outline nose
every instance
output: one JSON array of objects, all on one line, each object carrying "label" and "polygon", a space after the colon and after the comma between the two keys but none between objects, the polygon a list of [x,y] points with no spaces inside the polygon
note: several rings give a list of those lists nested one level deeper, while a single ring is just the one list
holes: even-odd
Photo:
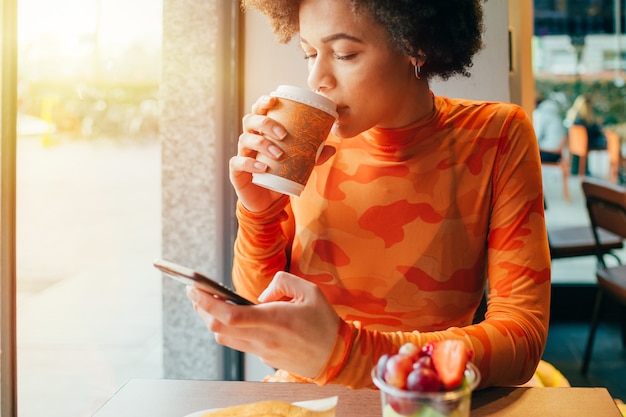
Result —
[{"label": "nose", "polygon": [[325,61],[325,60],[318,56],[316,59],[309,61],[309,73],[307,82],[310,88],[317,91],[322,92],[326,91],[334,87],[336,83],[332,71],[332,66]]}]

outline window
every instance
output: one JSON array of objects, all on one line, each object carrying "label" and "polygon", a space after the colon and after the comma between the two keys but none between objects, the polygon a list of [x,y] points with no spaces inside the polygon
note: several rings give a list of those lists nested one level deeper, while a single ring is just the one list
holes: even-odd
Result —
[{"label": "window", "polygon": [[[615,130],[623,139],[626,132],[624,74],[626,39],[624,32],[624,1],[618,0],[534,0],[534,12],[533,67],[536,90],[544,96],[551,99],[563,118],[579,94],[588,94],[592,99],[595,115],[603,127]],[[546,220],[549,228],[589,223],[580,187],[577,168],[578,158],[569,159],[572,174],[569,178],[569,189],[572,194],[572,203],[562,205],[562,174],[550,168],[544,169],[544,187],[547,203]],[[558,284],[575,285],[595,284],[595,261],[592,256],[553,262],[553,282]],[[606,179],[609,171],[608,154],[594,151],[588,158],[588,175]]]},{"label": "window", "polygon": [[16,21],[17,9],[15,0],[0,0],[0,106],[1,110],[0,115],[0,416],[5,417],[14,416],[16,403],[15,334],[15,178],[15,135],[17,68],[16,55]]},{"label": "window", "polygon": [[[588,34],[615,33],[615,0],[534,0],[535,18],[535,34],[539,36],[564,34],[572,36],[584,36]],[[624,19],[623,9],[620,14],[622,23]]]},{"label": "window", "polygon": [[150,263],[161,252],[160,181],[161,173],[158,134],[158,98],[161,62],[161,2],[153,0],[133,1],[19,0],[19,62],[17,138],[17,337],[18,407],[20,416],[89,416],[130,377],[162,377],[161,307],[161,279]]}]

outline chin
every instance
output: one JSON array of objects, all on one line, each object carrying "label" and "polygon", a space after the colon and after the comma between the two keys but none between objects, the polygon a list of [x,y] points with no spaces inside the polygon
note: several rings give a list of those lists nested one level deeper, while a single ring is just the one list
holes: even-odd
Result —
[{"label": "chin", "polygon": [[356,136],[364,130],[355,129],[355,126],[351,126],[338,120],[333,125],[331,129],[331,133],[335,136],[341,138],[350,138]]}]

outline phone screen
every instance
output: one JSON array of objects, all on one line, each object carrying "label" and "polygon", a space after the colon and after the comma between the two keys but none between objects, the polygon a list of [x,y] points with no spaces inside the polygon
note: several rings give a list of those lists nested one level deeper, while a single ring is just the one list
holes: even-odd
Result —
[{"label": "phone screen", "polygon": [[154,260],[154,266],[160,270],[166,275],[178,281],[188,285],[193,285],[200,289],[210,293],[232,303],[240,305],[253,305],[254,303],[242,297],[222,284],[197,272],[190,268],[168,261],[162,259]]}]

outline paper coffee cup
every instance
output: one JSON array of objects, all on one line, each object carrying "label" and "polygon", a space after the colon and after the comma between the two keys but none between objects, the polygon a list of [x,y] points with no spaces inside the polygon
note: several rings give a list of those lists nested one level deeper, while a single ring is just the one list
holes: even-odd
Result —
[{"label": "paper coffee cup", "polygon": [[324,97],[309,90],[291,86],[282,85],[269,95],[279,98],[277,105],[270,110],[267,115],[281,124],[287,130],[287,136],[282,140],[273,142],[283,150],[283,154],[278,161],[259,155],[257,159],[269,166],[265,173],[253,173],[253,183],[284,194],[295,196],[300,195],[313,169],[318,156],[337,116],[336,104]]}]

